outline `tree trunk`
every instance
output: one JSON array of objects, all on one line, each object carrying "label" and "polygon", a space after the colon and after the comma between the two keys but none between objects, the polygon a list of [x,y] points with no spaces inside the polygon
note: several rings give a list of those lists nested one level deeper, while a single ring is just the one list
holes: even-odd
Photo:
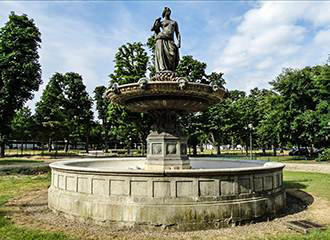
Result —
[{"label": "tree trunk", "polygon": [[309,156],[313,156],[314,152],[314,151],[313,147],[314,149],[314,144],[311,144],[310,151],[309,152]]},{"label": "tree trunk", "polygon": [[105,141],[105,147],[104,152],[106,153],[110,152],[109,151],[108,141]]},{"label": "tree trunk", "polygon": [[24,144],[22,140],[21,142],[21,155],[23,155],[24,148]]},{"label": "tree trunk", "polygon": [[276,148],[277,147],[273,146],[273,156],[277,156]]},{"label": "tree trunk", "polygon": [[130,145],[127,145],[127,154],[129,157],[131,152]]},{"label": "tree trunk", "polygon": [[218,143],[217,148],[217,155],[221,155],[220,143],[219,145]]},{"label": "tree trunk", "polygon": [[0,141],[0,158],[4,158],[5,156],[5,142],[4,141]]},{"label": "tree trunk", "polygon": [[193,144],[192,146],[193,150],[193,156],[197,156],[197,144]]},{"label": "tree trunk", "polygon": [[89,153],[89,137],[86,137],[85,149],[86,153]]},{"label": "tree trunk", "polygon": [[48,152],[51,152],[52,150],[52,138],[49,138],[48,141]]},{"label": "tree trunk", "polygon": [[67,153],[69,149],[68,150],[69,142],[66,138],[64,141],[65,142],[64,149],[65,153]]},{"label": "tree trunk", "polygon": [[200,150],[202,154],[204,151],[204,147],[202,141],[200,144]]},{"label": "tree trunk", "polygon": [[262,148],[262,151],[263,155],[266,155],[266,149],[264,148]]}]

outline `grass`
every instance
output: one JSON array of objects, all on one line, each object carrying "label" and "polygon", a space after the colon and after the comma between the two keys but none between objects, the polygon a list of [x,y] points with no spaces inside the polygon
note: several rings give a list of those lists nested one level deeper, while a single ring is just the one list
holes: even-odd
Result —
[{"label": "grass", "polygon": [[[329,240],[330,238],[330,228],[327,229],[322,231],[323,230],[317,230],[313,231],[308,234],[304,235],[297,235],[289,234],[276,237],[271,237],[259,238],[259,240]],[[254,238],[253,238],[254,240],[256,239]]]},{"label": "grass", "polygon": [[307,158],[304,156],[292,156],[285,155],[281,156],[259,156],[255,159],[259,160],[274,161],[279,162],[283,162],[300,163],[315,163],[315,160],[313,159]]},{"label": "grass", "polygon": [[17,164],[34,163],[41,163],[44,161],[40,160],[32,160],[20,158],[0,158],[0,166],[3,165],[12,165]]},{"label": "grass", "polygon": [[[329,174],[299,172],[284,171],[284,186],[287,188],[291,188],[300,189],[307,192],[313,194],[311,195],[317,196],[330,201],[330,174]],[[305,235],[295,234],[290,234],[280,235],[276,237],[271,237],[261,238],[264,240],[330,240],[330,229],[329,227],[325,230],[315,230],[310,233]]]},{"label": "grass", "polygon": [[57,150],[59,151],[54,150],[50,152],[49,152],[46,150],[38,150],[24,149],[23,151],[16,149],[6,149],[5,153],[7,157],[8,156],[30,156],[35,155],[48,156],[78,156],[80,152],[84,151],[82,150],[70,150],[67,152],[66,152],[63,150]]},{"label": "grass", "polygon": [[287,188],[295,188],[300,189],[307,192],[330,201],[330,174],[314,173],[298,172],[284,171],[284,186]]},{"label": "grass", "polygon": [[0,176],[0,240],[72,240],[74,239],[68,236],[63,233],[51,232],[45,232],[41,230],[37,229],[38,230],[23,228],[11,223],[7,218],[6,207],[3,205],[9,200],[24,193],[24,192],[29,191],[45,188],[49,185],[50,179],[50,175],[41,175],[39,176]]}]

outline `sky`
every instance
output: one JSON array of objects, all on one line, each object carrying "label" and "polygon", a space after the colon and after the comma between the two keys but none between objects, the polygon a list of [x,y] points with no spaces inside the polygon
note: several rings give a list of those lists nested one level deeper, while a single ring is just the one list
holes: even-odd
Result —
[{"label": "sky", "polygon": [[26,13],[29,18],[33,18],[42,35],[42,43],[39,51],[43,83],[35,94],[35,98],[26,104],[33,110],[51,76],[56,72],[77,72],[82,75],[88,91],[91,97],[96,86],[104,85],[108,86],[108,75],[114,71],[114,57],[117,50],[120,46],[128,42],[140,42],[145,43],[151,34],[150,28],[155,19],[161,16],[162,10],[165,6],[170,7],[172,11],[171,18],[178,22],[182,38],[182,46],[180,50],[180,55],[191,55],[195,58],[207,64],[207,72],[223,72],[229,90],[237,89],[247,91],[253,88],[270,88],[269,82],[275,79],[278,74],[286,67],[297,68],[325,63],[330,53],[330,1],[190,1],[56,1],[0,1],[0,27],[4,25],[11,11],[21,14]]}]

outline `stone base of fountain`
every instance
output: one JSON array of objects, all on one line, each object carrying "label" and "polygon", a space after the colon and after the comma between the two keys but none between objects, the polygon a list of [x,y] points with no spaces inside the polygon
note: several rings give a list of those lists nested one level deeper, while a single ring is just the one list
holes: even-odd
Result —
[{"label": "stone base of fountain", "polygon": [[67,216],[78,218],[84,221],[92,221],[96,223],[130,226],[142,225],[147,226],[171,226],[176,229],[201,229],[236,225],[242,223],[275,216],[285,205],[285,193],[283,189],[282,172],[284,164],[256,161],[191,159],[192,169],[172,170],[145,170],[145,159],[126,158],[102,160],[98,159],[80,160],[52,163],[52,178],[48,201],[49,207],[54,211],[63,213]]},{"label": "stone base of fountain", "polygon": [[146,169],[149,170],[179,169],[187,169],[191,168],[189,159],[187,155],[187,140],[186,138],[163,132],[159,134],[156,132],[152,132],[147,138],[147,152]]}]

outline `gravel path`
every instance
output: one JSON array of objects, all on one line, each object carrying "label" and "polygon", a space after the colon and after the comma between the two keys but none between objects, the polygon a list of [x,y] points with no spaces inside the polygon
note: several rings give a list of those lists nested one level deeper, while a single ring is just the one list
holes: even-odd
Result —
[{"label": "gravel path", "polygon": [[301,163],[285,163],[285,169],[283,170],[294,171],[312,172],[316,172],[330,174],[330,163],[309,163],[305,164]]}]

